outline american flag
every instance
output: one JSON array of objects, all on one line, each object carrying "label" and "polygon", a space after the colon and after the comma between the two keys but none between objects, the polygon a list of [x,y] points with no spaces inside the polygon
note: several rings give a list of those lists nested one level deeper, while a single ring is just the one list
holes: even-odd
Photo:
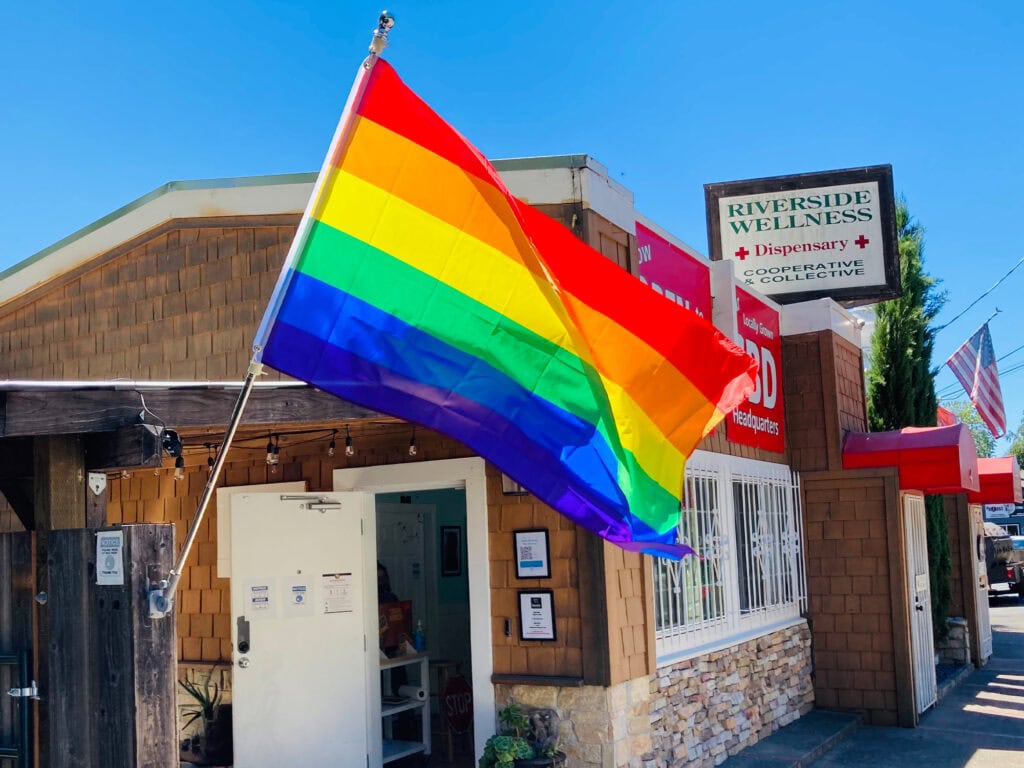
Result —
[{"label": "american flag", "polygon": [[1006,423],[998,372],[987,322],[945,362],[968,393],[971,401],[981,418],[995,437],[1002,437],[1005,433]]}]

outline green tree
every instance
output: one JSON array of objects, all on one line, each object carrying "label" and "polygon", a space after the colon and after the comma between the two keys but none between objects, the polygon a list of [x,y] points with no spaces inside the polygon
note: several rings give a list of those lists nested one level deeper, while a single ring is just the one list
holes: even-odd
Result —
[{"label": "green tree", "polygon": [[[899,298],[878,305],[867,378],[869,428],[873,431],[885,431],[910,426],[936,426],[937,399],[934,386],[935,369],[931,365],[935,331],[930,325],[946,301],[946,293],[939,291],[936,280],[924,272],[923,254],[924,230],[910,215],[905,201],[899,200],[896,212],[902,294]],[[951,558],[948,537],[948,527],[942,497],[931,496],[926,498],[926,512],[933,626],[933,631],[938,638],[946,636],[946,625],[951,599]]]},{"label": "green tree", "polygon": [[[953,401],[943,406],[956,415],[958,419],[968,427],[974,440],[979,458],[989,458],[994,455],[996,441],[970,401]],[[1024,441],[1022,441],[1022,452],[1024,452]]]},{"label": "green tree", "polygon": [[1012,442],[1009,448],[1008,454],[1016,457],[1019,465],[1024,469],[1024,417],[1016,429],[1010,436],[1012,438]]}]

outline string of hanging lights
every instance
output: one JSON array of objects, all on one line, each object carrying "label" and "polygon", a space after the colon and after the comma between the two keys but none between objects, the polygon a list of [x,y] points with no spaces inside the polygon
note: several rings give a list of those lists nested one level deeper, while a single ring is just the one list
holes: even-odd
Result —
[{"label": "string of hanging lights", "polygon": [[[285,451],[293,451],[299,447],[319,443],[326,443],[325,454],[333,459],[337,453],[339,428],[321,429],[314,429],[274,431],[267,433],[266,438],[252,437],[235,440],[231,447],[232,451],[263,451],[270,473],[274,474],[280,462],[283,439]],[[181,438],[175,433],[175,443],[173,474],[174,479],[180,481],[186,478],[187,457],[205,454],[207,471],[212,471],[220,447],[219,443],[200,438]],[[409,456],[418,456],[417,429],[415,425],[401,422],[383,424],[377,423],[370,428],[359,429],[363,437],[371,436],[377,438],[411,433],[407,450]],[[357,454],[356,441],[350,424],[344,424],[344,456],[351,458]],[[130,479],[131,470],[120,470],[120,479]],[[160,475],[165,467],[158,466],[153,468],[154,475]]]}]

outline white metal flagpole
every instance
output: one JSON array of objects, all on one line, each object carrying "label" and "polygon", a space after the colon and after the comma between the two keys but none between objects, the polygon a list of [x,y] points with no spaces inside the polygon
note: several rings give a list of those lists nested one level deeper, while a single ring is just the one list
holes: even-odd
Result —
[{"label": "white metal flagpole", "polygon": [[288,255],[282,267],[282,272],[256,335],[252,359],[202,496],[194,519],[188,530],[180,553],[166,580],[148,591],[149,616],[155,619],[172,613],[174,596],[189,554],[220,476],[229,450],[257,376],[261,375],[263,345],[275,319],[289,282],[290,266],[302,251],[308,238],[314,211],[327,178],[337,149],[345,139],[352,121],[353,109],[364,91],[368,76],[387,43],[388,34],[396,20],[386,10],[381,13],[369,47],[370,54],[363,63],[361,72],[353,86],[340,121]]}]

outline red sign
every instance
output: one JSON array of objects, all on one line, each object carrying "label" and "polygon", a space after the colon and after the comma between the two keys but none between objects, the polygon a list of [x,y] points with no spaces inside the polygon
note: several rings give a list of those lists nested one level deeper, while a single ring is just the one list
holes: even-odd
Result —
[{"label": "red sign", "polygon": [[452,732],[457,733],[464,733],[471,727],[473,719],[472,690],[466,680],[461,674],[449,678],[441,695],[441,705]]},{"label": "red sign", "polygon": [[785,450],[782,379],[779,367],[781,360],[781,345],[779,312],[737,285],[736,289],[737,311],[737,344],[758,361],[759,367],[757,386],[746,402],[731,413],[727,420],[727,439],[732,442],[781,453]]},{"label": "red sign", "polygon": [[637,221],[636,230],[639,278],[658,293],[693,311],[699,316],[710,321],[712,310],[710,282],[710,269],[707,261],[676,246],[658,235]]}]

